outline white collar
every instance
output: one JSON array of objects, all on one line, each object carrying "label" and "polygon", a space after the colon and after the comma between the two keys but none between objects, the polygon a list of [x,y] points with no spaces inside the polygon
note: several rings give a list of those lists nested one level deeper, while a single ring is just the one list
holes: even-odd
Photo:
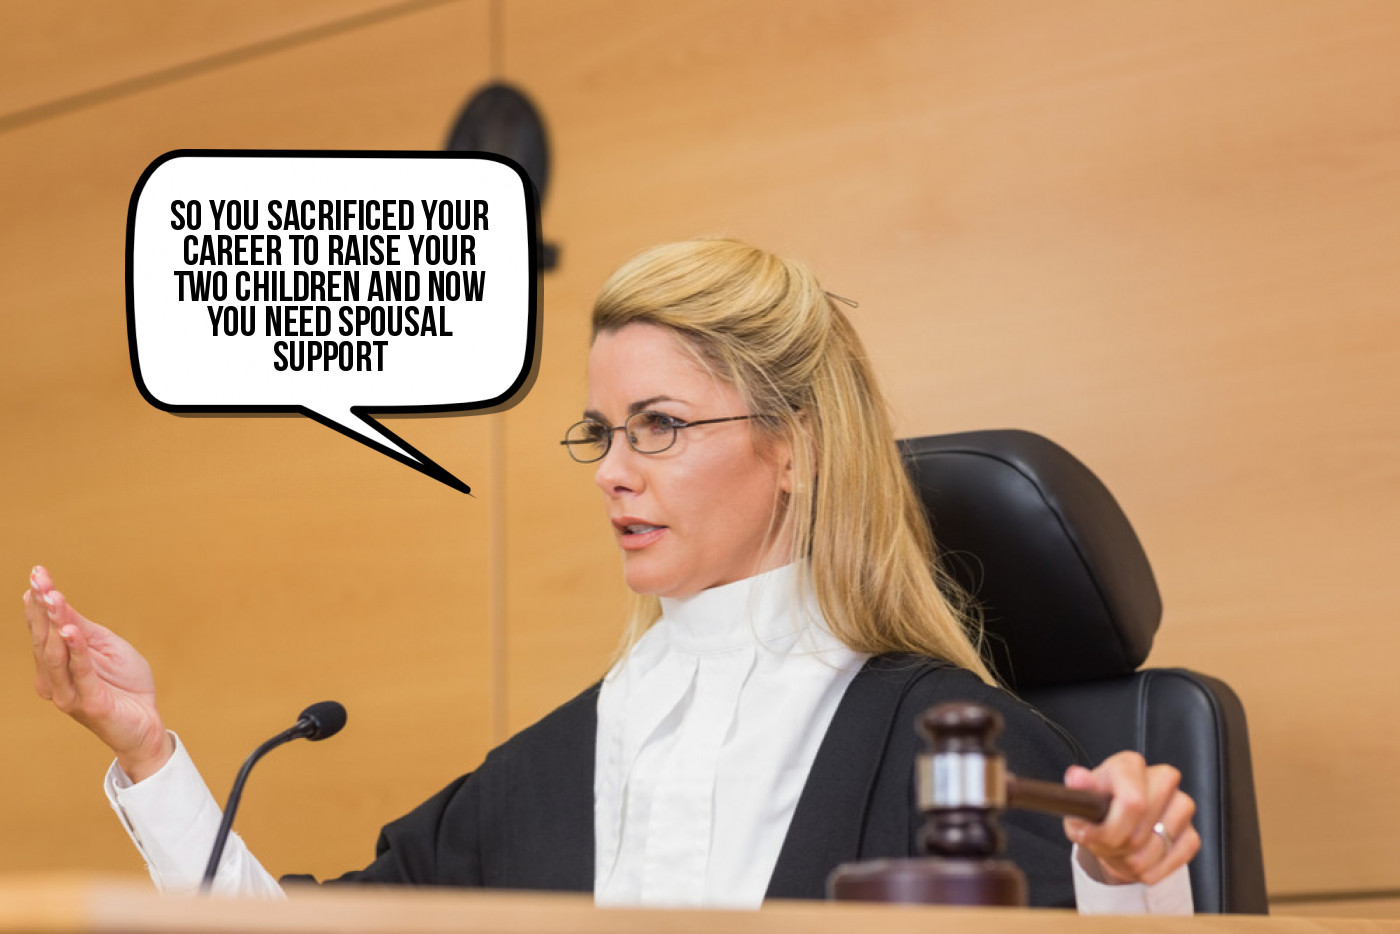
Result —
[{"label": "white collar", "polygon": [[801,641],[803,650],[821,652],[841,645],[830,632],[820,612],[814,593],[803,591],[799,564],[792,563],[764,573],[682,598],[661,598],[662,618],[638,644],[650,642],[658,649],[698,656],[720,654],[759,647],[778,653],[791,652]]}]

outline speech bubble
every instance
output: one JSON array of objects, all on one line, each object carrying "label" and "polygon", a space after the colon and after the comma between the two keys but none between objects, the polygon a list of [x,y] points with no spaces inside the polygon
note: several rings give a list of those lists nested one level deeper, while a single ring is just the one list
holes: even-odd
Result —
[{"label": "speech bubble", "polygon": [[149,165],[134,188],[127,219],[127,302],[129,346],[134,377],[143,398],[159,409],[181,415],[301,413],[464,493],[471,488],[368,416],[378,414],[466,412],[507,407],[527,390],[536,366],[538,211],[533,189],[518,164],[488,153],[184,150],[164,154]]}]

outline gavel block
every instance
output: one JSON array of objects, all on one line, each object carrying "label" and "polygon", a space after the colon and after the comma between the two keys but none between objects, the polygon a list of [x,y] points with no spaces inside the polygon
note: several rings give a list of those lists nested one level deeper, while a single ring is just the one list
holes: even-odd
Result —
[{"label": "gavel block", "polygon": [[828,896],[832,899],[958,905],[1024,906],[1028,900],[1025,876],[1012,862],[999,858],[1006,841],[997,816],[1011,806],[1101,822],[1109,811],[1111,795],[1071,789],[1062,784],[1018,778],[1006,771],[1004,759],[994,744],[1004,725],[997,711],[973,703],[947,703],[924,711],[917,725],[927,745],[915,764],[918,805],[925,818],[918,843],[926,857],[876,860],[839,865],[827,880]]},{"label": "gavel block", "polygon": [[1024,907],[1027,903],[1027,887],[1024,873],[1010,861],[1002,859],[928,857],[924,858],[884,859],[842,864],[828,878],[828,897],[833,900],[968,906]]}]

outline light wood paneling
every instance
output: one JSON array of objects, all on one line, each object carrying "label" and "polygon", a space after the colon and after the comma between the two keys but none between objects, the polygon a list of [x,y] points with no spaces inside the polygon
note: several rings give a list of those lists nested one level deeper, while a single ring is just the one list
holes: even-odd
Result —
[{"label": "light wood paneling", "polygon": [[270,0],[215,0],[194,4],[171,3],[167,0],[123,0],[117,4],[85,0],[48,0],[42,3],[6,0],[0,5],[0,93],[0,118],[98,93],[117,85],[166,73],[309,33],[373,27],[385,17],[433,4],[432,0],[302,0],[294,5]]}]

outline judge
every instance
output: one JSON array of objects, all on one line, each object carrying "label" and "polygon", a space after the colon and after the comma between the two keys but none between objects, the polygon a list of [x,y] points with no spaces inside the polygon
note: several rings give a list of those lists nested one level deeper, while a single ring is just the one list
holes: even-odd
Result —
[{"label": "judge", "polygon": [[[1009,856],[1027,872],[1032,905],[1079,905],[1082,910],[1191,910],[1185,865],[1200,845],[1176,771],[1121,752],[1089,771],[1070,737],[998,685],[979,653],[976,619],[937,568],[931,535],[898,456],[886,407],[857,335],[836,301],[806,268],[735,240],[698,240],[657,247],[630,260],[608,280],[595,304],[585,410],[561,441],[569,456],[591,467],[634,602],[617,662],[602,681],[490,753],[479,767],[382,831],[373,863],[337,881],[592,891],[600,904],[755,907],[767,897],[821,897],[826,876],[841,861],[913,855],[920,818],[913,800],[914,716],[940,700],[973,700],[996,708],[1006,721],[1003,747],[1012,772],[1112,793],[1113,809],[1100,826],[1015,812],[1005,817]],[[195,888],[219,819],[218,807],[158,710],[150,668],[128,642],[76,612],[39,566],[24,597],[40,695],[93,731],[117,756],[106,780],[108,795],[164,892]],[[227,848],[215,888],[229,892],[278,893],[278,884],[235,837]]]}]

